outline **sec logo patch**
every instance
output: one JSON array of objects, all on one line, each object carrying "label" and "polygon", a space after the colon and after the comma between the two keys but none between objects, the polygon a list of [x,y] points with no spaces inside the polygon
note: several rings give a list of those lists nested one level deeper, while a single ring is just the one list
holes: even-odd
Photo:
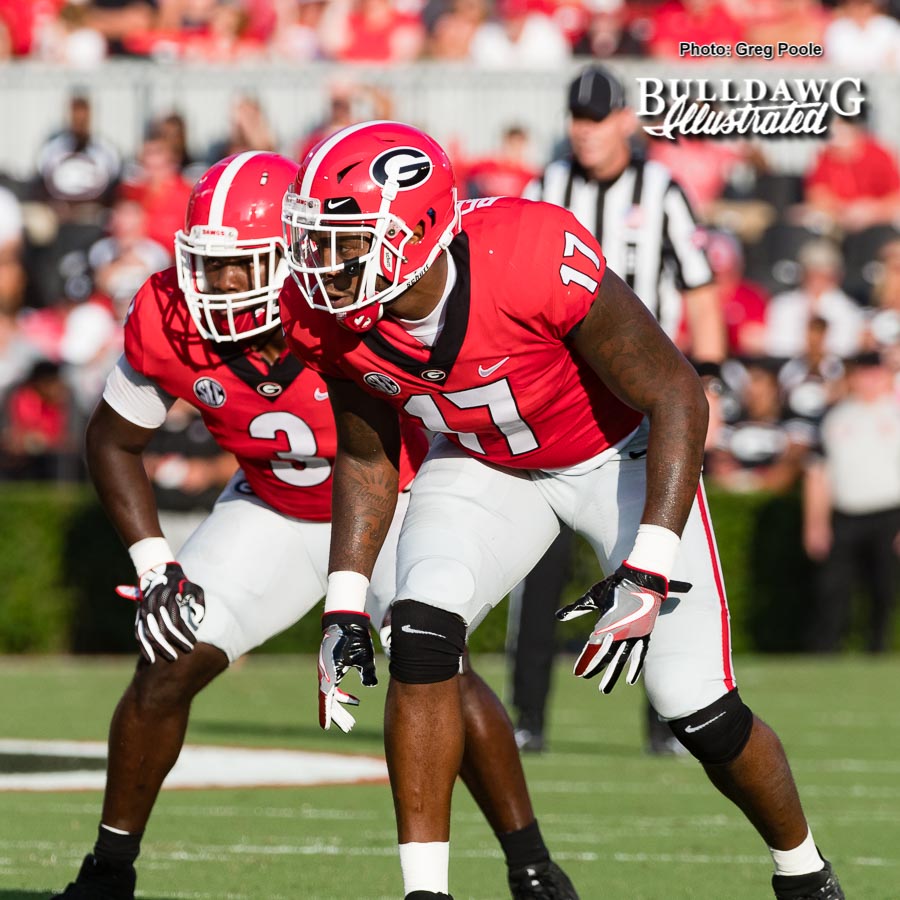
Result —
[{"label": "sec logo patch", "polygon": [[389,395],[396,395],[400,393],[400,387],[396,381],[383,373],[371,372],[364,376],[365,383],[376,390]]},{"label": "sec logo patch", "polygon": [[218,408],[223,406],[226,401],[227,397],[224,387],[219,382],[212,378],[204,377],[199,379],[194,383],[193,388],[194,393],[198,400],[207,406],[213,408]]}]

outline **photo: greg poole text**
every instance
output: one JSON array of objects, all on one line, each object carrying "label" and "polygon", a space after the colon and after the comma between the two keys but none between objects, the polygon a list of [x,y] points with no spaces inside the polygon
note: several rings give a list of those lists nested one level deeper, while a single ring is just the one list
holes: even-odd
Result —
[{"label": "photo: greg poole text", "polygon": [[701,43],[682,41],[679,45],[679,58],[755,58],[769,60],[780,58],[818,58],[824,55],[823,47],[819,44],[812,42],[798,44],[787,42],[756,44],[741,41],[733,44],[711,42]]}]

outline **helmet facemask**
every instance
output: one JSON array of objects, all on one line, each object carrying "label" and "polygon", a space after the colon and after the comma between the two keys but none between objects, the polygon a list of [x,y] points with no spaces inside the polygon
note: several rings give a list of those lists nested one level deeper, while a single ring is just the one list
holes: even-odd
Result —
[{"label": "helmet facemask", "polygon": [[[185,297],[189,311],[202,337],[217,342],[235,342],[269,332],[280,324],[279,293],[288,272],[283,241],[280,237],[266,239],[239,240],[236,228],[197,225],[191,228],[189,235],[180,230],[175,236],[176,262],[179,285]],[[212,290],[207,273],[217,261],[245,261],[251,286],[243,291],[219,292]]]},{"label": "helmet facemask", "polygon": [[[389,182],[383,188],[381,205],[377,213],[345,213],[323,212],[321,201],[316,198],[305,198],[289,191],[285,198],[283,219],[290,269],[303,297],[313,309],[322,309],[337,315],[343,324],[356,330],[366,330],[380,318],[381,310],[374,316],[352,318],[349,314],[377,303],[384,307],[421,278],[450,242],[457,229],[456,220],[436,242],[423,263],[413,270],[406,270],[405,247],[417,241],[416,232],[404,220],[391,212],[391,202],[396,196],[396,186]],[[345,289],[359,276],[352,302],[336,306],[328,295],[327,284],[342,290],[341,274],[347,278]],[[345,206],[359,208],[354,198],[327,199],[326,206],[335,209]],[[365,327],[354,327],[352,319],[368,320]]]}]

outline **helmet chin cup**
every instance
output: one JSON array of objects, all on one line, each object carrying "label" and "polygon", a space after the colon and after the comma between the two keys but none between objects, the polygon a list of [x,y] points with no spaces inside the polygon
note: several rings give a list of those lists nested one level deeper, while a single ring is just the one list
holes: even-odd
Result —
[{"label": "helmet chin cup", "polygon": [[344,312],[339,311],[335,313],[338,323],[346,329],[355,333],[365,333],[372,329],[382,316],[384,307],[376,300],[364,306],[351,309]]}]

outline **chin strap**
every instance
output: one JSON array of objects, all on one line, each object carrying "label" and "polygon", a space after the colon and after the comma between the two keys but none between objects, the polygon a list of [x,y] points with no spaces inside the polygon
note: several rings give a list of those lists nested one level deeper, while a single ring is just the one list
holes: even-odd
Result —
[{"label": "chin strap", "polygon": [[338,322],[341,326],[355,333],[364,333],[372,329],[381,318],[383,314],[383,308],[381,302],[375,301],[364,306],[345,312],[339,312],[335,314]]}]

